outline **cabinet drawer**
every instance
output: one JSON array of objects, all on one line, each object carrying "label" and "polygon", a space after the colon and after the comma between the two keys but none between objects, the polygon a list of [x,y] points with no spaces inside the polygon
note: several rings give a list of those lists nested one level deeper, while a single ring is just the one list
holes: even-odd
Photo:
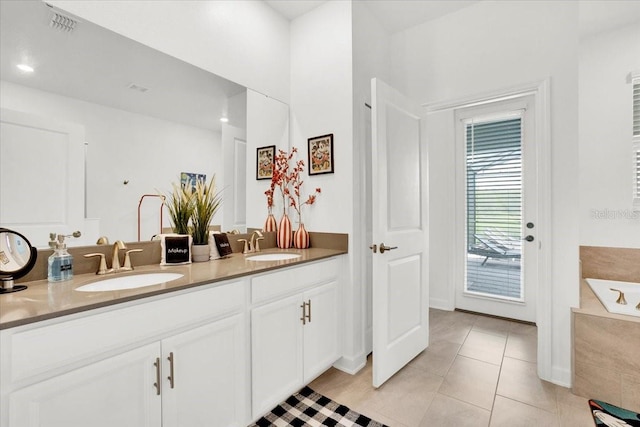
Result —
[{"label": "cabinet drawer", "polygon": [[255,277],[251,280],[251,299],[253,304],[265,301],[303,289],[310,286],[326,282],[335,279],[339,273],[339,258],[333,258],[326,261],[321,261],[287,269]]},{"label": "cabinet drawer", "polygon": [[3,337],[2,344],[10,347],[10,357],[4,363],[10,361],[11,382],[15,383],[79,361],[176,330],[202,321],[242,310],[244,302],[244,281],[235,281],[221,286],[174,295],[158,300],[107,311],[82,317],[38,327],[19,330]]}]

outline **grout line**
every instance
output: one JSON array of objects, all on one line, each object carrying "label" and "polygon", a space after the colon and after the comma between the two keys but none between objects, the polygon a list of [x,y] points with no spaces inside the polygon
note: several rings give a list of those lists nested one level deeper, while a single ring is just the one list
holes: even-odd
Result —
[{"label": "grout line", "polygon": [[505,356],[504,355],[504,354],[506,350],[506,341],[505,343],[505,348],[503,351],[503,356],[500,365],[495,391],[490,413],[489,425],[490,427],[493,417],[493,413],[495,406],[496,397],[498,396],[498,389],[500,382],[502,371]]}]

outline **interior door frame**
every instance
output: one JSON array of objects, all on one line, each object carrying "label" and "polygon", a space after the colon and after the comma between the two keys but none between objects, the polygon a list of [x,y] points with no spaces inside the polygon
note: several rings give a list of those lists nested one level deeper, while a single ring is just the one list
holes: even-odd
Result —
[{"label": "interior door frame", "polygon": [[[537,220],[538,222],[536,236],[539,242],[538,282],[538,291],[536,297],[536,321],[538,333],[537,361],[538,376],[542,379],[551,381],[553,377],[552,356],[552,307],[551,270],[551,235],[550,231],[551,219],[551,155],[550,102],[550,79],[546,79],[497,91],[469,96],[450,101],[422,105],[428,113],[432,113],[485,104],[492,102],[529,95],[534,95],[536,145],[538,193]],[[455,305],[455,287],[452,282],[447,295],[447,306],[453,309]],[[455,270],[459,267],[454,262],[450,277],[455,277]],[[455,259],[456,255],[453,251],[450,255]],[[459,249],[454,245],[452,251]]]}]

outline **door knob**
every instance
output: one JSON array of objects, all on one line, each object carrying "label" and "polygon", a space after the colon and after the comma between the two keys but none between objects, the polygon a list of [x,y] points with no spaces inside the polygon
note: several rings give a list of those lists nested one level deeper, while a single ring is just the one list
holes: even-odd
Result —
[{"label": "door knob", "polygon": [[530,242],[534,241],[534,237],[531,235],[526,236],[523,240],[527,240],[526,241]]},{"label": "door knob", "polygon": [[392,250],[397,249],[397,246],[392,247],[388,246],[385,246],[384,243],[381,243],[379,249],[380,253],[385,253],[383,252]]}]

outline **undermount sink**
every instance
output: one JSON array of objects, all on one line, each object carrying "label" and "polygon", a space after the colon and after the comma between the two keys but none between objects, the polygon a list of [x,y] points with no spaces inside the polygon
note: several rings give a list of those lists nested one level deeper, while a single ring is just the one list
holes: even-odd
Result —
[{"label": "undermount sink", "polygon": [[109,291],[133,289],[148,286],[169,282],[183,277],[183,274],[173,273],[151,273],[149,274],[139,274],[115,277],[98,281],[76,288],[75,291],[88,292],[94,292]]},{"label": "undermount sink", "polygon": [[251,256],[246,258],[249,261],[277,261],[295,259],[300,257],[300,254],[288,253],[272,253],[268,254],[264,254]]}]

